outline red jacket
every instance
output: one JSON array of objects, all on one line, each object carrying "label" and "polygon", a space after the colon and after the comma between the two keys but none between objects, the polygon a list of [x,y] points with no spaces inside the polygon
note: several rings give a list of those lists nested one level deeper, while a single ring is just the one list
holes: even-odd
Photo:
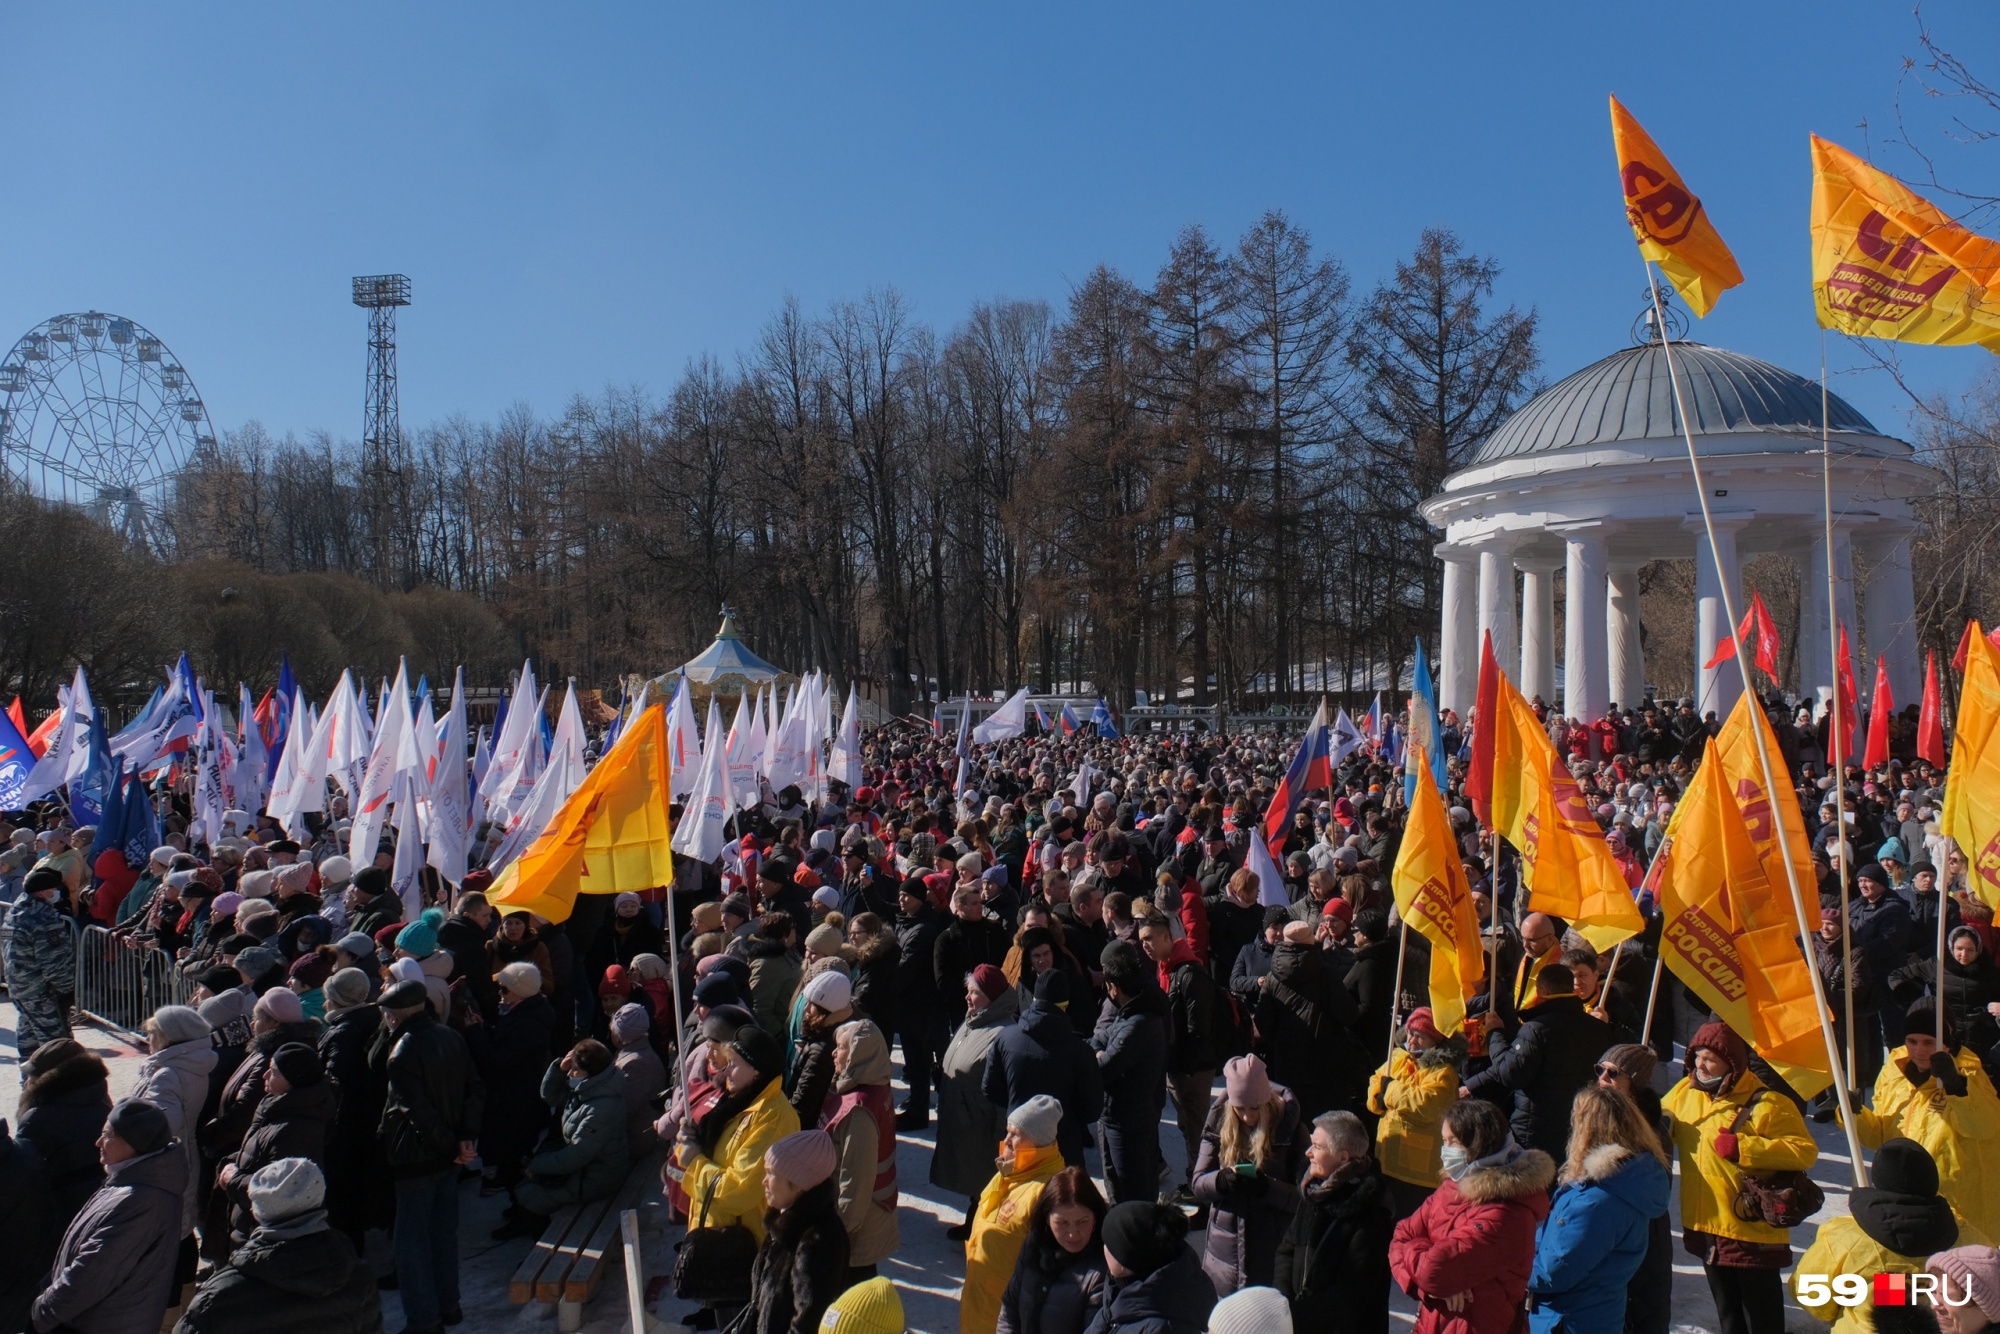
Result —
[{"label": "red jacket", "polygon": [[[1549,1189],[1555,1179],[1555,1164],[1547,1154],[1530,1148],[1499,1165],[1473,1168],[1457,1181],[1446,1179],[1415,1213],[1396,1226],[1390,1250],[1391,1271],[1397,1285],[1421,1304],[1416,1334],[1524,1334],[1528,1329],[1525,1298],[1534,1260],[1538,1227],[1550,1212]],[[1446,1299],[1469,1290],[1472,1301],[1455,1314],[1447,1308]]]},{"label": "red jacket", "polygon": [[[1184,942],[1192,947],[1195,960],[1204,967],[1208,966],[1210,958],[1210,941],[1208,920],[1199,882],[1190,876],[1183,884],[1178,914],[1184,931]],[[1253,833],[1252,837],[1261,837],[1261,833]]]}]

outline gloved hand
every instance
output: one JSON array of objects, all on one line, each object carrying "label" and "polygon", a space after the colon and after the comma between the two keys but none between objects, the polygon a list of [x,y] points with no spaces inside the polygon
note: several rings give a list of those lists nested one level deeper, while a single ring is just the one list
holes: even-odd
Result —
[{"label": "gloved hand", "polygon": [[1714,1149],[1718,1156],[1729,1161],[1735,1161],[1739,1148],[1738,1137],[1733,1131],[1723,1130],[1717,1133],[1713,1143]]},{"label": "gloved hand", "polygon": [[1378,1071],[1371,1079],[1367,1096],[1370,1107],[1383,1105],[1386,1089],[1390,1081],[1387,1072]]},{"label": "gloved hand", "polygon": [[1950,1053],[1945,1050],[1939,1050],[1932,1055],[1929,1072],[1935,1076],[1940,1087],[1947,1096],[1963,1097],[1968,1095],[1968,1082],[1965,1075],[1957,1069]]}]

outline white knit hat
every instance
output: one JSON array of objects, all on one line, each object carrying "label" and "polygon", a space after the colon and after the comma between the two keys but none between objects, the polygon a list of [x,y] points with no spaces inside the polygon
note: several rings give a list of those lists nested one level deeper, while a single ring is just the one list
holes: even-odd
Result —
[{"label": "white knit hat", "polygon": [[1208,1334],[1293,1334],[1294,1325],[1288,1301],[1279,1291],[1270,1287],[1254,1286],[1241,1289],[1224,1298],[1213,1307],[1209,1315]]},{"label": "white knit hat", "polygon": [[274,1226],[324,1207],[325,1181],[321,1169],[307,1158],[292,1157],[277,1160],[257,1170],[248,1179],[247,1192],[251,1210],[259,1225]]}]

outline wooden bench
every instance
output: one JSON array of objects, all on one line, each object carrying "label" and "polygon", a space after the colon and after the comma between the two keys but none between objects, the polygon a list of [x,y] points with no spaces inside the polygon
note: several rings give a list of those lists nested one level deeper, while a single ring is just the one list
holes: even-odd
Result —
[{"label": "wooden bench", "polygon": [[563,1208],[553,1215],[539,1240],[516,1269],[509,1283],[509,1301],[516,1305],[534,1301],[556,1304],[559,1330],[567,1332],[581,1329],[583,1308],[607,1275],[618,1271],[622,1254],[620,1219],[623,1211],[637,1207],[648,1185],[658,1179],[657,1154],[639,1163],[617,1194],[607,1199]]}]

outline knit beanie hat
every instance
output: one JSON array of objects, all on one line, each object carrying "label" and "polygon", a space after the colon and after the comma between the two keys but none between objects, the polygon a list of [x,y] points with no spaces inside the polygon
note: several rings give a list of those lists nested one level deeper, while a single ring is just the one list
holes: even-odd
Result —
[{"label": "knit beanie hat", "polygon": [[337,854],[328,857],[318,864],[318,868],[323,888],[331,888],[343,886],[352,878],[354,869],[352,862],[347,856]]},{"label": "knit beanie hat", "polygon": [[1106,1214],[1102,1227],[1105,1249],[1135,1278],[1143,1278],[1170,1264],[1185,1247],[1187,1219],[1179,1210],[1148,1201],[1127,1201],[1114,1207]]},{"label": "knit beanie hat", "polygon": [[1071,998],[1071,990],[1067,971],[1057,966],[1042,974],[1035,980],[1034,999],[1039,1004],[1050,1007],[1066,1006]]},{"label": "knit beanie hat", "polygon": [[1231,1107],[1249,1110],[1261,1108],[1273,1097],[1273,1087],[1263,1061],[1255,1055],[1242,1055],[1229,1060],[1224,1067],[1226,1098]]},{"label": "knit beanie hat", "polygon": [[279,915],[279,909],[267,898],[246,896],[234,915],[238,925],[247,930],[250,925],[267,917],[275,917]]},{"label": "knit beanie hat", "polygon": [[644,1008],[635,1003],[627,1003],[612,1015],[609,1026],[611,1034],[620,1047],[629,1047],[645,1040],[650,1028],[650,1020]]},{"label": "knit beanie hat", "polygon": [[496,975],[497,984],[516,1000],[524,999],[540,992],[542,985],[541,971],[537,965],[526,961],[519,961],[503,966]]},{"label": "knit beanie hat", "polygon": [[348,1009],[360,1006],[367,1001],[369,985],[367,975],[358,969],[350,967],[338,970],[323,984],[322,991],[330,1007]]},{"label": "knit beanie hat", "polygon": [[301,956],[293,962],[288,972],[288,977],[311,989],[323,987],[335,970],[330,960],[315,952]]},{"label": "knit beanie hat", "polygon": [[598,995],[602,997],[613,996],[622,997],[631,995],[634,985],[625,967],[621,965],[614,964],[607,967],[598,987]]},{"label": "knit beanie hat", "polygon": [[273,874],[265,868],[242,873],[238,880],[238,891],[245,901],[268,899],[272,889]]},{"label": "knit beanie hat", "polygon": [[815,1129],[796,1132],[782,1138],[772,1145],[765,1158],[770,1170],[802,1190],[808,1190],[831,1178],[838,1162],[838,1151],[830,1135],[822,1130]]},{"label": "knit beanie hat", "polygon": [[711,1008],[710,1012],[702,1022],[702,1036],[710,1042],[730,1043],[741,1029],[754,1023],[754,1017],[748,1009],[738,1004],[725,1004]]},{"label": "knit beanie hat", "polygon": [[210,909],[211,918],[232,917],[244,900],[239,893],[232,891],[218,895],[212,903]]},{"label": "knit beanie hat", "polygon": [[1405,1023],[1405,1033],[1421,1034],[1427,1037],[1434,1043],[1443,1041],[1443,1037],[1436,1025],[1433,1010],[1428,1006],[1415,1008],[1407,1017]]},{"label": "knit beanie hat", "polygon": [[1877,1191],[1928,1198],[1938,1195],[1939,1183],[1938,1168],[1931,1154],[1916,1140],[1899,1137],[1886,1140],[1877,1151],[1870,1168],[1871,1186]]},{"label": "knit beanie hat", "polygon": [[198,983],[213,995],[219,995],[226,991],[236,989],[242,985],[242,977],[235,968],[218,964],[203,971],[197,978]]},{"label": "knit beanie hat", "polygon": [[827,957],[838,955],[844,942],[844,938],[838,928],[825,924],[812,929],[805,938],[805,946],[818,956]]},{"label": "knit beanie hat", "polygon": [[[1902,1028],[1901,1036],[1906,1039],[1911,1035],[1934,1036],[1937,1030],[1937,1012],[1932,1000],[1927,998],[1914,1003],[1907,1008]],[[1949,1011],[1946,1012],[1944,1028],[1947,1044],[1955,1039],[1954,1028]]]},{"label": "knit beanie hat", "polygon": [[728,1043],[743,1060],[762,1075],[769,1076],[782,1074],[785,1064],[784,1054],[776,1037],[752,1024],[740,1028]]},{"label": "knit beanie hat", "polygon": [[643,906],[643,902],[638,894],[627,891],[619,893],[614,900],[614,911],[617,916],[629,918],[638,916]]},{"label": "knit beanie hat", "polygon": [[828,969],[814,977],[804,986],[804,998],[827,1012],[836,1014],[851,1008],[852,996],[852,985],[848,977],[836,970]]},{"label": "knit beanie hat", "polygon": [[1008,1115],[1007,1124],[1036,1146],[1046,1146],[1055,1142],[1063,1113],[1061,1104],[1052,1096],[1039,1093],[1018,1106]]},{"label": "knit beanie hat", "polygon": [[193,1008],[175,1005],[158,1008],[153,1017],[153,1025],[168,1044],[174,1045],[185,1042],[208,1039],[213,1031],[211,1025]]},{"label": "knit beanie hat", "polygon": [[260,981],[282,967],[284,961],[275,949],[259,945],[237,951],[234,957],[234,968],[251,982]]},{"label": "knit beanie hat", "polygon": [[1657,1055],[1649,1047],[1639,1044],[1627,1043],[1615,1045],[1605,1051],[1599,1059],[1598,1063],[1613,1066],[1630,1078],[1635,1088],[1649,1087],[1657,1065]]},{"label": "knit beanie hat", "polygon": [[2000,1251],[1991,1246],[1967,1245],[1940,1252],[1932,1256],[1926,1265],[1929,1270],[1948,1278],[1953,1296],[1963,1295],[1969,1284],[1972,1301],[1989,1322],[2000,1323]]},{"label": "knit beanie hat", "polygon": [[284,1077],[287,1083],[296,1088],[310,1087],[320,1082],[324,1073],[322,1062],[315,1048],[302,1043],[285,1043],[273,1054],[272,1063]]},{"label": "knit beanie hat", "polygon": [[303,1005],[300,997],[286,988],[278,987],[264,992],[258,999],[253,1010],[254,1015],[261,1016],[280,1024],[301,1022],[304,1017]]},{"label": "knit beanie hat", "polygon": [[628,966],[628,972],[636,980],[664,980],[670,977],[670,968],[665,959],[655,953],[641,953],[633,956]]},{"label": "knit beanie hat", "polygon": [[735,982],[727,973],[716,972],[702,978],[694,987],[693,1000],[697,1005],[711,1009],[723,1005],[737,1003],[740,998]]},{"label": "knit beanie hat", "polygon": [[1729,1068],[1732,1080],[1740,1078],[1748,1069],[1748,1048],[1742,1039],[1720,1020],[1712,1020],[1701,1025],[1686,1045],[1684,1065],[1688,1075],[1693,1076],[1695,1051],[1706,1048],[1723,1059]]},{"label": "knit beanie hat", "polygon": [[1009,990],[1010,986],[1003,971],[996,966],[989,964],[981,964],[972,971],[971,976],[974,983],[989,1001],[997,1000]]},{"label": "knit beanie hat", "polygon": [[1282,927],[1292,920],[1290,910],[1284,906],[1266,906],[1263,918],[1263,929],[1268,930],[1273,927]]},{"label": "knit beanie hat", "polygon": [[904,1334],[906,1326],[903,1306],[892,1282],[888,1278],[878,1276],[850,1288],[829,1305],[819,1325],[820,1334]]},{"label": "knit beanie hat", "polygon": [[375,952],[375,942],[368,934],[357,931],[351,931],[334,943],[336,948],[357,959],[367,958]]},{"label": "knit beanie hat", "polygon": [[396,938],[396,946],[416,958],[427,958],[438,950],[438,931],[445,918],[443,910],[433,907],[424,910],[418,920],[404,927]]},{"label": "knit beanie hat", "polygon": [[1253,1286],[1238,1290],[1218,1302],[1209,1314],[1208,1334],[1293,1334],[1294,1325],[1288,1300],[1277,1290],[1271,1287]]},{"label": "knit beanie hat", "polygon": [[277,1160],[257,1170],[250,1176],[246,1187],[252,1214],[260,1225],[271,1227],[324,1207],[325,1181],[320,1168],[307,1158],[291,1157]]},{"label": "knit beanie hat", "polygon": [[107,1117],[106,1128],[132,1148],[137,1155],[143,1156],[164,1149],[172,1138],[170,1125],[164,1113],[149,1103],[128,1099],[117,1104]]}]

